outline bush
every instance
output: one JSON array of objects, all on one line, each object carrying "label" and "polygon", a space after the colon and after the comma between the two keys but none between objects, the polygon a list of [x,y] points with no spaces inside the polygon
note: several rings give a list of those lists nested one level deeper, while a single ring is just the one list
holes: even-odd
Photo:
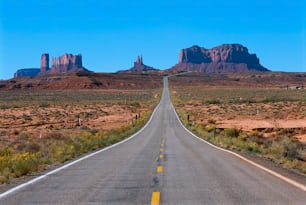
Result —
[{"label": "bush", "polygon": [[217,99],[211,99],[207,100],[203,103],[208,105],[211,104],[220,104],[221,102]]},{"label": "bush", "polygon": [[249,152],[258,153],[260,152],[260,148],[259,145],[255,142],[250,142],[249,144],[248,142],[247,149]]},{"label": "bush", "polygon": [[216,122],[216,120],[212,119],[208,119],[208,123],[211,124],[215,124]]},{"label": "bush", "polygon": [[237,129],[233,128],[228,128],[224,130],[223,133],[226,137],[238,137],[239,135],[239,131]]},{"label": "bush", "polygon": [[25,151],[28,152],[32,153],[36,153],[40,151],[40,145],[34,142],[31,142],[27,144],[25,148]]},{"label": "bush", "polygon": [[290,139],[289,138],[285,138],[285,139],[281,141],[281,143],[284,149],[283,154],[283,156],[288,158],[291,159],[298,159],[300,155],[298,151],[303,149],[303,146],[299,141]]},{"label": "bush", "polygon": [[12,172],[13,173],[15,177],[19,177],[23,175],[25,175],[31,172],[37,171],[38,169],[40,158],[39,153],[32,154],[28,152],[24,152],[26,153],[18,154],[12,157],[10,164]]},{"label": "bush", "polygon": [[215,130],[215,126],[211,125],[206,125],[205,128],[207,132],[211,132]]}]

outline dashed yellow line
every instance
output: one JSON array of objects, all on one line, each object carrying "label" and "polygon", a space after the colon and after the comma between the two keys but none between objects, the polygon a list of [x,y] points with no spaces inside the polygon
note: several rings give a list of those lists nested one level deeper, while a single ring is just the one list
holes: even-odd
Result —
[{"label": "dashed yellow line", "polygon": [[160,159],[164,158],[164,155],[162,154],[160,154],[159,158],[160,156]]},{"label": "dashed yellow line", "polygon": [[160,148],[160,152],[163,152],[165,150],[162,148]]},{"label": "dashed yellow line", "polygon": [[157,169],[158,174],[159,173],[163,171],[163,167],[162,166],[158,166]]},{"label": "dashed yellow line", "polygon": [[160,192],[152,192],[151,205],[159,205],[160,203]]}]

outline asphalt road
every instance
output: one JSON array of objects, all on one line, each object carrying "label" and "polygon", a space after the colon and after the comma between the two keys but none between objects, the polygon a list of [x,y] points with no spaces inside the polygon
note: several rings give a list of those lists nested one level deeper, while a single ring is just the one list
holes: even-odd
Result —
[{"label": "asphalt road", "polygon": [[12,205],[17,204],[84,204],[88,205],[113,204],[167,204],[171,205],[218,204],[306,204],[306,192],[230,154],[214,148],[194,137],[182,127],[176,116],[171,104],[167,87],[167,80],[165,80],[165,87],[161,102],[155,111],[149,124],[138,134],[129,140],[119,145],[103,151],[68,167],[47,176],[35,182],[9,194],[1,195],[0,204]]}]

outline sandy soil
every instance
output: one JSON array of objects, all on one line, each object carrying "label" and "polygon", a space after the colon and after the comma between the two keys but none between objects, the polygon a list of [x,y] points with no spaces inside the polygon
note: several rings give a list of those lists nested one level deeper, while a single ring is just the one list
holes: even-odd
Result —
[{"label": "sandy soil", "polygon": [[306,127],[306,120],[257,120],[246,119],[242,120],[224,120],[217,123],[217,127],[224,128],[234,127],[237,128],[245,130],[257,129],[264,128],[301,128]]},{"label": "sandy soil", "polygon": [[302,130],[300,134],[295,137],[304,142],[306,142],[306,102],[286,102],[264,103],[253,103],[249,104],[245,103],[241,104],[216,104],[204,105],[196,101],[190,101],[185,104],[183,109],[186,109],[193,119],[201,123],[208,123],[209,120],[214,120],[216,128],[235,128],[247,131],[254,129],[267,129],[271,128],[276,129],[282,128],[291,129],[298,129]]},{"label": "sandy soil", "polygon": [[120,127],[121,126],[129,124],[136,116],[145,112],[150,108],[144,106],[136,107],[128,105],[107,105],[95,103],[93,104],[83,104],[75,106],[71,105],[52,105],[46,108],[35,105],[21,108],[1,109],[0,112],[0,134],[1,140],[12,140],[24,136],[35,137],[46,136],[54,132],[59,130],[63,133],[76,133],[88,130],[107,130]]}]

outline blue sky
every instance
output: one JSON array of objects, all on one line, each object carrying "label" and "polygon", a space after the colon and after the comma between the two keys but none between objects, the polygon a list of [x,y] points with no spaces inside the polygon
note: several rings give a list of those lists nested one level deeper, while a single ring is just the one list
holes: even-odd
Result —
[{"label": "blue sky", "polygon": [[88,0],[84,1],[76,0],[0,0],[0,79],[6,79],[11,78],[17,69],[24,68],[39,67],[41,53],[48,53],[52,56],[59,56],[65,53],[82,54],[84,67],[97,72],[113,72],[118,70],[130,68],[138,55],[143,55],[144,63],[156,68],[165,69],[177,63],[179,50],[194,45],[210,48],[226,43],[239,43],[249,48],[249,53],[256,53],[262,65],[274,71],[301,72],[306,72],[306,4],[304,0],[209,0],[147,0]]}]

